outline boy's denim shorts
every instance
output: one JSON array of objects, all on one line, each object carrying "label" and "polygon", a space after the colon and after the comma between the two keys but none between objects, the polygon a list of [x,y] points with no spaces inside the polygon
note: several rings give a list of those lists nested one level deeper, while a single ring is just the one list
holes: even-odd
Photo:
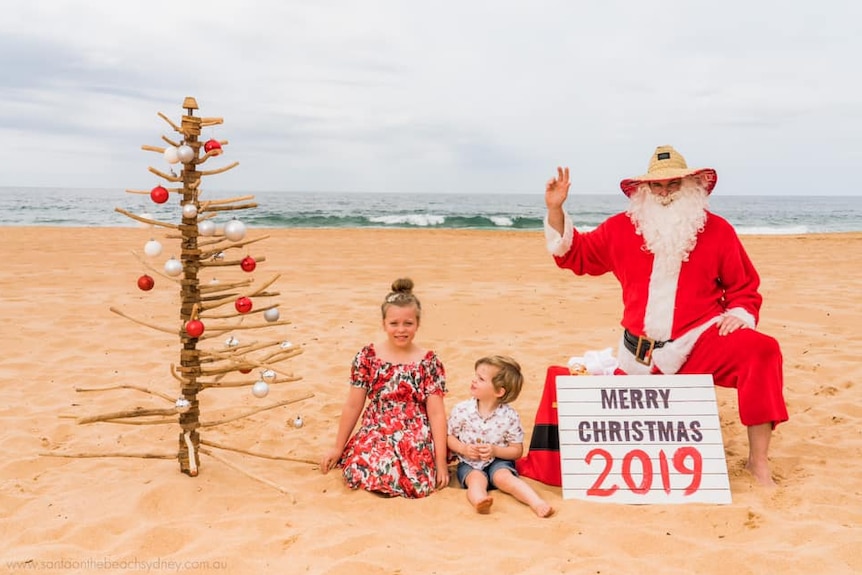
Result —
[{"label": "boy's denim shorts", "polygon": [[480,470],[477,470],[468,464],[461,461],[459,461],[457,468],[457,475],[459,483],[462,488],[466,488],[465,480],[468,474],[472,471],[476,471],[485,474],[488,481],[488,489],[496,489],[492,479],[493,475],[500,469],[508,469],[516,478],[518,475],[514,461],[496,458],[489,465]]}]

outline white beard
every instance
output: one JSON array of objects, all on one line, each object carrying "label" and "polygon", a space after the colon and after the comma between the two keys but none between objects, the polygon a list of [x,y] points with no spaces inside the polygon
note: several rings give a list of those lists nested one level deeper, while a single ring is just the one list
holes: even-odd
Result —
[{"label": "white beard", "polygon": [[676,295],[680,268],[696,245],[698,234],[702,231],[705,224],[708,206],[708,195],[704,189],[688,179],[684,179],[681,189],[671,196],[661,197],[651,193],[648,184],[643,184],[631,196],[630,206],[627,213],[634,225],[637,233],[643,237],[645,249],[654,254],[654,260],[644,321],[645,335],[658,340],[666,340],[671,338]]}]

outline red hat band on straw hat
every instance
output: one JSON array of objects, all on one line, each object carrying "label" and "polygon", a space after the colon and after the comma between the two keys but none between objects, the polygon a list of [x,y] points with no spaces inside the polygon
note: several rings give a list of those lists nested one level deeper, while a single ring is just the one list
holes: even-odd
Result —
[{"label": "red hat band on straw hat", "polygon": [[717,182],[717,172],[711,168],[705,168],[689,169],[683,156],[670,145],[658,146],[651,156],[647,173],[634,178],[624,179],[620,184],[622,191],[629,197],[641,184],[695,176],[700,178],[707,193],[711,193]]}]

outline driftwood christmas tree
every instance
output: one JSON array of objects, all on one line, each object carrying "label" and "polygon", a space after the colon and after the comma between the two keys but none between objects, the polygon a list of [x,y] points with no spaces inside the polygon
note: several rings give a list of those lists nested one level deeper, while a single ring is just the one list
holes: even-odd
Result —
[{"label": "driftwood christmas tree", "polygon": [[[78,423],[107,422],[142,425],[179,423],[178,452],[169,454],[75,454],[79,457],[118,456],[157,458],[177,457],[182,472],[195,477],[200,467],[200,452],[235,467],[212,449],[231,450],[269,459],[306,460],[255,453],[202,439],[201,430],[309,398],[310,394],[249,410],[244,413],[217,421],[202,421],[200,395],[219,388],[249,387],[256,398],[266,397],[270,386],[300,379],[279,365],[302,352],[298,345],[279,339],[244,341],[255,333],[265,334],[277,331],[270,328],[291,323],[280,318],[276,292],[270,289],[280,276],[271,277],[257,285],[254,272],[266,258],[250,254],[249,247],[267,238],[246,239],[246,227],[234,213],[257,207],[253,195],[208,200],[203,192],[203,179],[236,168],[237,161],[212,170],[201,169],[206,162],[223,154],[227,141],[211,139],[201,143],[202,128],[223,123],[222,119],[194,116],[198,107],[194,98],[187,97],[182,104],[185,111],[178,126],[162,113],[158,114],[178,135],[174,138],[162,136],[166,146],[142,145],[143,150],[157,153],[172,166],[166,172],[150,166],[149,171],[165,181],[148,191],[126,190],[133,194],[147,194],[155,204],[175,205],[178,223],[158,220],[147,214],[136,214],[117,207],[116,211],[146,226],[166,230],[166,240],[179,242],[180,258],[169,257],[160,270],[154,263],[162,253],[162,244],[153,238],[144,245],[144,256],[136,254],[148,271],[138,278],[138,288],[149,292],[157,283],[178,284],[180,297],[179,318],[161,325],[134,317],[112,306],[110,311],[140,324],[179,338],[179,362],[170,366],[172,392],[130,385],[101,388],[77,388],[81,392],[133,389],[161,398],[171,404],[162,409],[134,409],[79,418]],[[231,281],[201,281],[201,276],[211,277],[221,270],[234,272]],[[227,214],[233,218],[217,225],[216,217]]]}]

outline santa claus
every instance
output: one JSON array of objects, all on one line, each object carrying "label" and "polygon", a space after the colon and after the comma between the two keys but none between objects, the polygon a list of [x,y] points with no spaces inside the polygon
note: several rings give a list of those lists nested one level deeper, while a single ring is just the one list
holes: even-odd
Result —
[{"label": "santa claus", "polygon": [[708,198],[717,183],[717,174],[712,168],[690,169],[681,155],[670,146],[661,146],[651,156],[647,174],[620,182],[622,190],[630,199],[628,211],[611,216],[592,231],[579,233],[563,208],[570,186],[568,168],[558,168],[557,177],[547,182],[545,233],[548,248],[558,266],[579,275],[614,274],[621,284],[624,309],[618,359],[622,370],[629,374],[712,374],[715,385],[737,388],[740,420],[748,429],[749,455],[746,466],[760,484],[774,485],[767,456],[773,427],[789,418],[783,397],[782,355],[777,340],[756,330],[761,302],[758,274],[731,224],[708,210]]}]

